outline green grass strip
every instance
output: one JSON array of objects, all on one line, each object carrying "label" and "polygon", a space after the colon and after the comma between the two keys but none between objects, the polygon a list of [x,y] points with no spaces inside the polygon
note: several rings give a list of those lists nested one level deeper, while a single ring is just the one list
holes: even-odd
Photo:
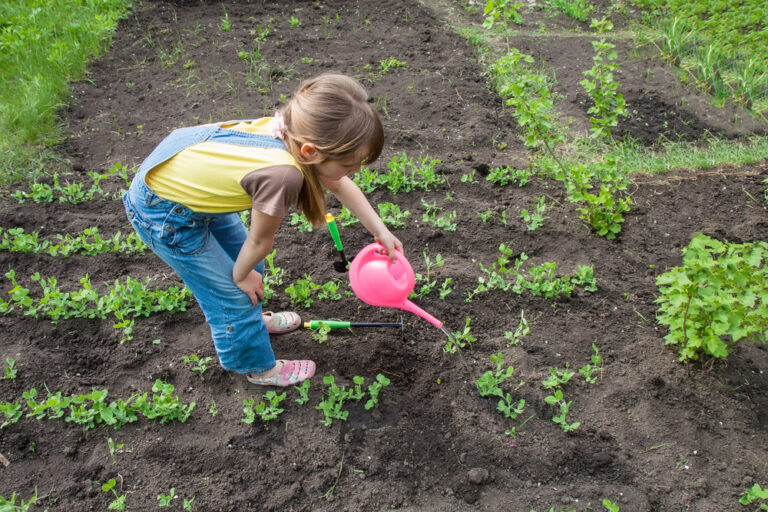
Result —
[{"label": "green grass strip", "polygon": [[90,0],[64,1],[32,0],[3,0],[0,5],[0,182],[8,182],[40,173],[54,155],[52,148],[61,139],[61,128],[57,122],[57,113],[63,105],[69,90],[69,82],[81,79],[84,75],[87,60],[99,55],[108,48],[118,19],[125,15],[131,4],[130,0]]}]

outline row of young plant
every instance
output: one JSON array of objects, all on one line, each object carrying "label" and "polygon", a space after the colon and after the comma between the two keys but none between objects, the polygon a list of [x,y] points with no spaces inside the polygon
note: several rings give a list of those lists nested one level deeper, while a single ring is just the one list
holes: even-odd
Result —
[{"label": "row of young plant", "polygon": [[89,393],[66,396],[60,391],[53,393],[46,387],[47,396],[38,398],[38,391],[34,387],[22,393],[22,402],[0,402],[0,412],[4,419],[0,426],[0,430],[18,422],[27,411],[25,417],[33,417],[38,420],[47,419],[61,419],[82,426],[85,431],[100,425],[110,426],[116,430],[128,424],[138,421],[139,415],[151,420],[156,420],[163,424],[173,421],[186,422],[195,408],[196,402],[184,404],[178,396],[173,396],[174,386],[157,378],[152,387],[152,396],[147,392],[134,394],[125,400],[121,398],[114,401],[107,401],[108,389],[94,389]]}]

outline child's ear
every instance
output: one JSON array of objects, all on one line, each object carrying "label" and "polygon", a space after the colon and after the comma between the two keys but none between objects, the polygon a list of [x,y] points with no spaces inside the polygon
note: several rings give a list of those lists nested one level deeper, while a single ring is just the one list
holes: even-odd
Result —
[{"label": "child's ear", "polygon": [[303,143],[300,148],[300,152],[302,156],[307,160],[314,160],[318,155],[318,151],[315,145],[311,143]]}]

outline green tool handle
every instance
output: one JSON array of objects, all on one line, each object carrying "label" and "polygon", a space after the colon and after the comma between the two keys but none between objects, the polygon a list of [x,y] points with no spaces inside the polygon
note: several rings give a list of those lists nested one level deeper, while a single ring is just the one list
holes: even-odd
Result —
[{"label": "green tool handle", "polygon": [[304,323],[304,327],[314,330],[320,329],[321,325],[327,325],[330,329],[341,328],[351,328],[351,322],[347,321],[323,320],[312,320],[312,321]]},{"label": "green tool handle", "polygon": [[342,253],[343,248],[338,227],[336,223],[332,214],[328,213],[326,215],[326,219],[331,236],[333,240],[338,251]]}]

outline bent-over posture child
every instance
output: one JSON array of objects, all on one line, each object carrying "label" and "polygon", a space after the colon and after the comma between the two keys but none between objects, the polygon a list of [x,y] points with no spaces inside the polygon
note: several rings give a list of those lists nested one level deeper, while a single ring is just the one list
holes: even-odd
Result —
[{"label": "bent-over posture child", "polygon": [[[262,312],[264,258],[271,252],[276,230],[291,206],[296,205],[315,226],[325,220],[325,188],[331,191],[361,222],[394,260],[394,250],[403,250],[402,243],[388,230],[360,190],[348,176],[379,157],[384,143],[383,129],[377,113],[367,101],[367,92],[358,82],[344,75],[326,74],[303,82],[293,97],[274,117],[221,123],[177,129],[164,139],[143,163],[123,199],[128,217],[143,241],[178,274],[194,295],[209,325],[222,368],[246,376],[251,383],[260,385],[291,386],[313,376],[316,364],[309,360],[275,360],[268,333],[285,333],[302,325],[298,314],[290,312]],[[250,229],[245,229],[236,212],[251,209]]]}]

